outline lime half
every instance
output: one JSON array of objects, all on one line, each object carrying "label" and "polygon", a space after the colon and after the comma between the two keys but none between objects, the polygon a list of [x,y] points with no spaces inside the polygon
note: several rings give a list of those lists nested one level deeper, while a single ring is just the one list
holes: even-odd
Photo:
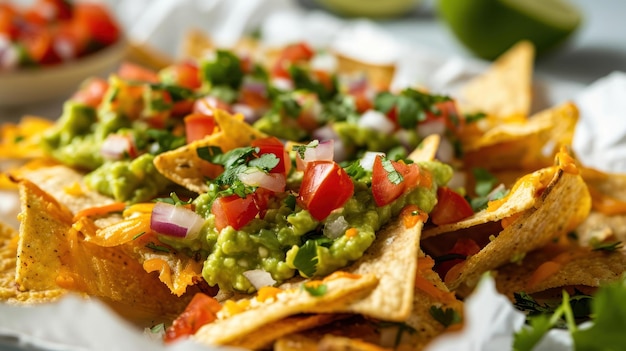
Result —
[{"label": "lime half", "polygon": [[577,8],[563,0],[438,0],[438,9],[441,19],[448,24],[452,31],[461,42],[476,55],[483,58],[492,60],[501,54],[517,42],[525,39],[531,41],[535,46],[539,55],[559,45],[572,34],[581,23],[581,15]]}]

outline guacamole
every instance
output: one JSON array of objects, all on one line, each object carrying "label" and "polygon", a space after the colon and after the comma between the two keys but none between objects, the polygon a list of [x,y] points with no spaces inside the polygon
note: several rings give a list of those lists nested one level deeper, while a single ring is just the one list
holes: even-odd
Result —
[{"label": "guacamole", "polygon": [[[164,241],[179,249],[189,246],[202,247],[206,257],[202,274],[208,285],[216,285],[227,291],[253,292],[255,288],[243,273],[250,270],[261,269],[270,273],[274,280],[281,282],[293,277],[297,272],[303,276],[324,276],[360,258],[376,237],[376,232],[395,217],[407,204],[416,204],[422,211],[431,212],[437,201],[437,187],[446,184],[452,176],[452,169],[447,165],[437,162],[420,162],[420,169],[432,173],[433,179],[431,187],[416,187],[386,206],[377,206],[373,198],[369,181],[354,180],[354,195],[343,206],[321,221],[315,220],[308,211],[291,203],[289,194],[285,193],[273,199],[262,219],[257,217],[244,227],[236,231],[230,225],[219,232],[214,226],[215,215],[210,211],[215,194],[209,193],[200,195],[194,202],[197,212],[207,219],[199,237],[193,241],[177,240],[169,238]],[[356,228],[356,235],[348,236],[328,227],[338,224],[346,228]]]}]

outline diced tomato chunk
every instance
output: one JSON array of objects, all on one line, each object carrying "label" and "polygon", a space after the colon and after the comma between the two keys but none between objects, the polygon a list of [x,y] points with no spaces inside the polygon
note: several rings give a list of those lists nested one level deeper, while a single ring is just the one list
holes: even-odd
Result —
[{"label": "diced tomato chunk", "polygon": [[199,140],[205,137],[214,133],[217,127],[217,124],[214,117],[210,116],[200,113],[192,113],[185,117],[184,119],[187,143],[190,143],[194,141]]},{"label": "diced tomato chunk", "polygon": [[459,111],[454,100],[449,100],[441,102],[435,104],[435,107],[439,110],[439,114],[436,114],[429,111],[426,112],[426,121],[439,120],[443,121],[445,124],[447,129],[451,131],[458,131],[463,128],[465,124],[465,120]]},{"label": "diced tomato chunk", "polygon": [[117,73],[120,78],[128,80],[132,80],[153,83],[157,83],[159,80],[158,76],[156,72],[152,70],[130,62],[123,62],[120,66]]},{"label": "diced tomato chunk", "polygon": [[87,32],[94,41],[104,46],[110,45],[117,41],[120,36],[120,28],[107,9],[102,4],[80,1],[82,2],[76,2],[74,9],[74,20],[76,24]]},{"label": "diced tomato chunk", "polygon": [[[416,164],[408,164],[391,160],[383,160],[382,156],[377,156],[374,162],[372,173],[372,193],[375,201],[378,206],[384,206],[394,201],[405,192],[413,189],[419,184],[420,176],[420,167]],[[385,168],[384,162],[389,162],[393,169],[397,174],[394,180],[390,179],[390,171]],[[396,178],[399,174],[400,178]]]},{"label": "diced tomato chunk", "polygon": [[304,173],[299,195],[297,200],[299,204],[310,212],[313,217],[320,221],[324,219],[334,210],[343,206],[347,200],[351,198],[354,192],[354,185],[352,180],[343,168],[335,162],[331,161],[312,161],[307,164]]},{"label": "diced tomato chunk", "polygon": [[176,318],[171,326],[166,329],[164,341],[168,343],[184,337],[190,336],[194,334],[204,325],[212,322],[217,318],[217,314],[222,308],[221,304],[215,299],[203,293],[196,293],[181,315]]},{"label": "diced tomato chunk", "polygon": [[[449,270],[456,265],[464,261],[468,256],[476,254],[480,251],[480,247],[474,240],[466,238],[461,238],[456,241],[454,246],[446,256],[449,256],[448,259],[436,263],[434,269],[440,276],[440,277],[444,278]],[[457,258],[452,256],[460,256]]]},{"label": "diced tomato chunk", "polygon": [[181,62],[169,66],[163,69],[159,72],[159,76],[163,78],[161,80],[190,89],[196,89],[200,87],[202,83],[200,79],[198,66],[191,62]]},{"label": "diced tomato chunk", "polygon": [[72,100],[94,107],[96,107],[100,104],[102,100],[104,95],[108,88],[108,82],[101,78],[95,77],[89,79],[81,86],[80,90],[73,95]]},{"label": "diced tomato chunk", "polygon": [[251,146],[260,148],[259,149],[258,155],[269,154],[273,154],[279,159],[279,163],[269,173],[285,173],[288,171],[289,163],[289,157],[286,151],[283,143],[276,137],[271,136],[269,137],[254,140],[251,142]]},{"label": "diced tomato chunk", "polygon": [[313,57],[314,53],[313,49],[307,44],[303,42],[292,44],[284,48],[274,66],[272,69],[272,77],[290,78],[289,69],[290,65],[297,62],[308,61]]},{"label": "diced tomato chunk", "polygon": [[465,198],[458,193],[447,187],[439,187],[437,193],[438,201],[430,215],[431,220],[434,224],[439,225],[448,224],[457,222],[474,214],[472,207]]},{"label": "diced tomato chunk", "polygon": [[215,199],[212,205],[211,210],[215,217],[215,228],[219,231],[228,226],[232,226],[236,230],[240,229],[247,224],[258,215],[260,211],[253,195],[249,194],[246,198],[242,198],[237,195],[233,195],[222,197]]}]

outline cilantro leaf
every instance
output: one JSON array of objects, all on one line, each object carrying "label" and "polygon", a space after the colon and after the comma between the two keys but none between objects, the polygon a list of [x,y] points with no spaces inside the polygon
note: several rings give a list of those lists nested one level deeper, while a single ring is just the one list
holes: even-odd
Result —
[{"label": "cilantro leaf", "polygon": [[318,244],[313,240],[308,240],[299,248],[294,260],[293,264],[304,276],[309,277],[313,276],[317,270],[317,265],[319,261],[317,250]]},{"label": "cilantro leaf", "polygon": [[477,112],[475,113],[469,113],[465,114],[465,121],[468,123],[473,123],[478,121],[487,117],[487,116],[485,113],[481,112]]},{"label": "cilantro leaf", "polygon": [[623,278],[618,281],[599,288],[595,295],[591,304],[593,319],[594,323],[590,328],[574,332],[573,337],[575,349],[583,351],[592,350],[619,350],[623,349],[626,342],[626,337],[624,333],[624,322],[626,319],[626,304],[622,303],[626,300],[626,280]]},{"label": "cilantro leaf", "polygon": [[344,168],[346,172],[352,179],[359,180],[368,179],[371,173],[364,169],[360,162],[360,160],[356,160],[351,162],[345,167]]},{"label": "cilantro leaf", "polygon": [[283,115],[295,119],[299,117],[302,110],[302,106],[296,101],[294,97],[289,94],[280,94],[277,98],[273,100],[273,109],[279,112],[279,115]]},{"label": "cilantro leaf", "polygon": [[485,169],[483,168],[473,168],[472,172],[475,179],[475,191],[477,195],[482,196],[487,196],[491,191],[494,187],[498,179]]},{"label": "cilantro leaf", "polygon": [[589,242],[592,247],[593,252],[594,251],[614,251],[623,247],[623,243],[620,241],[601,241],[597,238],[593,237]]},{"label": "cilantro leaf", "polygon": [[217,50],[215,60],[203,62],[201,65],[201,76],[213,86],[227,86],[234,89],[238,89],[242,82],[244,77],[244,74],[241,68],[241,63],[239,58],[232,52],[225,50]]},{"label": "cilantro leaf", "polygon": [[388,158],[383,158],[382,164],[383,168],[387,173],[388,178],[391,183],[396,185],[401,183],[404,179],[402,175],[395,169],[391,161],[392,160],[386,159]]},{"label": "cilantro leaf", "polygon": [[326,293],[328,289],[327,285],[323,284],[309,284],[305,283],[301,285],[302,289],[309,293],[312,296],[317,297],[322,296]]},{"label": "cilantro leaf", "polygon": [[265,172],[268,172],[277,166],[280,160],[276,155],[271,153],[270,153],[260,155],[260,157],[250,160],[248,164],[249,167],[255,167],[260,169]]},{"label": "cilantro leaf", "polygon": [[462,319],[459,313],[455,309],[435,306],[431,306],[429,311],[432,317],[444,326],[447,327],[451,325],[461,323]]},{"label": "cilantro leaf", "polygon": [[331,85],[328,87],[322,82],[313,79],[308,70],[296,65],[291,65],[289,68],[289,73],[293,81],[296,90],[306,90],[315,93],[321,101],[326,101],[331,99],[338,93],[337,82],[337,78],[333,75],[331,78]]},{"label": "cilantro leaf", "polygon": [[153,145],[148,149],[150,154],[156,155],[167,151],[172,150],[185,145],[186,144],[186,140],[184,136],[177,136],[166,130],[158,129],[147,129],[145,132],[146,138],[140,137],[136,137],[135,140],[145,140],[147,139],[147,143]]}]

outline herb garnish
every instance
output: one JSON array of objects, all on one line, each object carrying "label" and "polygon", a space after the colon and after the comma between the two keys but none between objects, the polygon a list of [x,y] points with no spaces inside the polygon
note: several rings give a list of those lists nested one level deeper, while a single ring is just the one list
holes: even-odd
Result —
[{"label": "herb garnish", "polygon": [[451,308],[439,307],[435,306],[431,306],[429,310],[432,317],[444,326],[448,327],[451,325],[460,323],[462,320],[461,316],[455,309]]}]

